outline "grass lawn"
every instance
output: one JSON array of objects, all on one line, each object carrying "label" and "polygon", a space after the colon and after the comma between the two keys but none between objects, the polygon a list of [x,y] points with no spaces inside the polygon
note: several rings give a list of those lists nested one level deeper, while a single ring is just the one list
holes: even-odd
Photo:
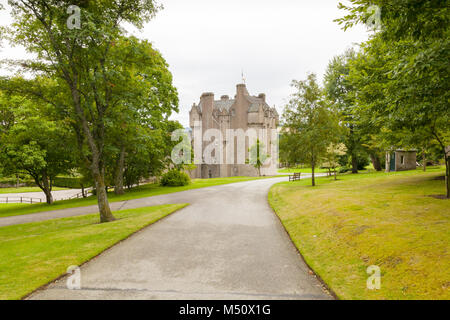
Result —
[{"label": "grass lawn", "polygon": [[[42,192],[42,190],[38,187],[21,187],[17,188],[0,188],[0,194],[17,193],[39,192]],[[66,190],[66,188],[53,187],[52,190],[53,191]]]},{"label": "grass lawn", "polygon": [[[112,192],[109,193],[108,198],[110,202],[115,202],[141,198],[164,194],[166,194],[188,190],[239,182],[267,178],[267,177],[256,178],[254,177],[231,177],[227,178],[199,179],[194,179],[190,185],[179,187],[163,187],[156,184],[149,184],[134,188],[126,191],[124,195],[117,196]],[[4,217],[28,214],[77,207],[93,205],[97,204],[97,199],[94,195],[85,199],[76,199],[59,201],[55,201],[53,205],[47,205],[46,203],[34,204],[26,204],[18,206],[14,204],[0,204],[0,218]]]},{"label": "grass lawn", "polygon": [[[312,169],[310,168],[285,168],[283,169],[279,169],[278,172],[281,173],[312,173]],[[324,169],[316,168],[315,171],[315,173],[327,173],[328,171],[328,169]]]},{"label": "grass lawn", "polygon": [[[310,168],[285,168],[283,169],[279,169],[278,172],[281,173],[312,173],[312,169]],[[328,169],[320,168],[315,168],[315,173],[328,173],[329,171]],[[370,165],[369,164],[365,169],[365,170],[358,170],[361,172],[365,172],[366,170],[371,171],[375,171],[371,163]],[[337,172],[339,172],[340,168],[339,166],[337,169]]]},{"label": "grass lawn", "polygon": [[119,220],[105,224],[98,224],[98,214],[94,214],[5,227],[0,228],[0,300],[11,299],[19,299],[66,273],[67,268],[72,265],[80,265],[96,256],[113,245],[141,229],[186,206],[185,204],[174,204],[119,211],[113,213]]},{"label": "grass lawn", "polygon": [[[394,173],[371,173],[339,176],[339,182],[328,178],[318,178],[318,187],[310,187],[310,180],[278,184],[273,186],[269,194],[269,201],[289,233],[291,238],[309,265],[341,299],[450,299],[450,200],[437,199],[429,196],[445,193],[444,181],[436,178],[444,176],[444,170],[432,168],[426,174],[419,170]],[[381,268],[381,290],[372,290],[366,289],[366,282],[369,276],[366,272],[367,266],[376,265]]]}]

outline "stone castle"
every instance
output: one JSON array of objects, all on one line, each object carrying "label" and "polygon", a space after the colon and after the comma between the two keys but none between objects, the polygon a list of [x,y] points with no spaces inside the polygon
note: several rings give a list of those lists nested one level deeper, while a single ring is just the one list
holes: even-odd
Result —
[{"label": "stone castle", "polygon": [[[241,129],[247,132],[248,129],[253,129],[259,132],[267,129],[266,133],[277,129],[279,122],[279,116],[275,108],[271,108],[267,103],[265,94],[260,94],[257,96],[251,96],[248,92],[245,84],[238,84],[235,98],[231,99],[227,95],[222,96],[220,100],[215,100],[213,93],[202,93],[198,106],[194,103],[190,112],[190,126],[193,131],[200,128],[203,133],[209,129],[214,129],[219,130],[224,138],[222,155],[226,154],[225,147],[231,142],[227,140],[227,130],[236,130]],[[246,137],[245,144],[245,156],[246,162],[242,163],[238,158],[237,144],[236,140],[232,141],[234,148],[234,159],[224,161],[217,164],[205,163],[204,159],[201,160],[196,169],[190,172],[192,178],[209,178],[239,176],[258,176],[258,171],[253,165],[248,164],[249,154],[249,147],[250,140]],[[277,172],[277,166],[276,161],[268,159],[270,163],[261,167],[260,175],[275,175]],[[271,143],[271,138],[268,134],[261,143],[269,155],[272,154],[274,148]],[[202,156],[208,143],[202,142]]]}]

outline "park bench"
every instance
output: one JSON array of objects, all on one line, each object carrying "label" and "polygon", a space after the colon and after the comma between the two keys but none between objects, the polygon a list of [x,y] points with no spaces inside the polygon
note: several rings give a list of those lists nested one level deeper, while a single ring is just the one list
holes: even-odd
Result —
[{"label": "park bench", "polygon": [[294,175],[289,175],[289,181],[296,181],[301,179],[301,173],[299,172],[297,173],[292,174]]}]

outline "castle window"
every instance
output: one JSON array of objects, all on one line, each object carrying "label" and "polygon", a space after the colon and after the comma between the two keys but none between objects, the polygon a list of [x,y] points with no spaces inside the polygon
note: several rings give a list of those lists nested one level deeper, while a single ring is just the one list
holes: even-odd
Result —
[{"label": "castle window", "polygon": [[231,111],[231,115],[234,116],[235,116],[235,111],[233,108]]}]

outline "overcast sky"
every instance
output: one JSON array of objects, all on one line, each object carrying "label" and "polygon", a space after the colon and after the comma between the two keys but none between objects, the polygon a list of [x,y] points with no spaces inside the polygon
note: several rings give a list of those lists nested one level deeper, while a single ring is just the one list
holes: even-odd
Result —
[{"label": "overcast sky", "polygon": [[[294,79],[304,79],[308,72],[316,72],[321,80],[329,60],[334,56],[367,39],[368,34],[363,26],[344,32],[333,20],[343,16],[344,12],[337,9],[338,1],[330,0],[160,0],[164,7],[142,32],[130,31],[137,37],[149,39],[163,55],[170,67],[180,98],[180,113],[171,117],[180,121],[184,126],[188,126],[188,113],[193,103],[198,102],[202,92],[214,92],[217,99],[224,94],[234,97],[236,84],[242,83],[241,73],[243,69],[249,94],[267,93],[267,103],[276,106],[280,113],[291,91],[290,82]],[[0,54],[1,58],[25,56],[20,48],[10,48],[4,45]],[[0,19],[2,25],[10,22],[7,12],[1,12]],[[8,1],[0,0],[2,4]]]}]

